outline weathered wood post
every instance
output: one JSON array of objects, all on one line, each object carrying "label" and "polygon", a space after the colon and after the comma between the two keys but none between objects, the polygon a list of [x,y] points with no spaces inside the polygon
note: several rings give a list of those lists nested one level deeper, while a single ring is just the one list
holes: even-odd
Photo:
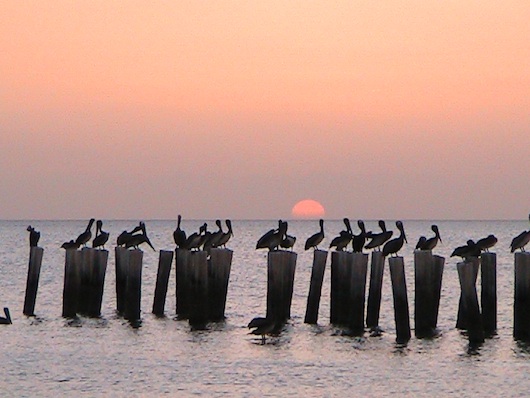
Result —
[{"label": "weathered wood post", "polygon": [[34,246],[30,248],[30,253],[28,271],[26,288],[24,304],[23,310],[23,314],[29,316],[34,316],[35,305],[36,301],[41,266],[43,255],[43,248]]},{"label": "weathered wood post", "polygon": [[428,337],[432,336],[434,332],[432,328],[434,313],[433,314],[434,306],[434,259],[431,250],[414,250],[414,257],[415,285],[414,313],[415,331],[415,336],[419,338]]},{"label": "weathered wood post", "polygon": [[189,324],[194,329],[204,329],[209,319],[208,309],[208,264],[207,259],[208,253],[205,251],[195,251],[190,252],[189,261],[188,284],[189,282]]},{"label": "weathered wood post", "polygon": [[79,288],[80,281],[79,278],[79,266],[81,262],[81,252],[75,249],[67,249],[65,253],[65,269],[63,293],[63,301],[62,316],[68,318],[75,318],[77,315],[77,308]]},{"label": "weathered wood post", "polygon": [[310,324],[316,324],[318,320],[318,314],[323,280],[324,276],[327,257],[328,252],[321,250],[314,250],[313,263],[311,275],[310,286],[307,302],[306,311],[304,322]]},{"label": "weathered wood post", "polygon": [[[459,302],[456,327],[457,329],[466,330],[468,329],[467,320],[470,317],[466,313],[466,309],[463,303],[463,296],[461,291]],[[480,266],[480,259],[476,257],[472,257],[465,261],[467,262],[471,262],[473,265],[474,284],[476,285],[476,282]]]},{"label": "weathered wood post", "polygon": [[461,289],[461,301],[463,308],[463,314],[466,318],[464,323],[467,327],[469,343],[480,343],[484,342],[484,332],[475,283],[476,277],[475,272],[477,261],[467,261],[465,262],[458,262],[457,267]]},{"label": "weathered wood post", "polygon": [[129,257],[130,251],[123,247],[115,247],[115,266],[116,288],[116,309],[119,315],[123,315],[125,312],[126,292],[127,286],[127,276],[129,264]]},{"label": "weathered wood post", "polygon": [[129,250],[128,269],[126,281],[126,287],[125,318],[135,325],[141,318],[141,289],[142,271],[143,251],[138,249],[134,250]]},{"label": "weathered wood post", "polygon": [[297,254],[294,251],[271,251],[268,253],[267,276],[267,311],[266,318],[280,322],[285,322],[290,316],[290,307],[292,299]]},{"label": "weathered wood post", "polygon": [[369,291],[367,305],[367,309],[366,326],[372,329],[379,329],[379,320],[382,290],[382,286],[384,270],[384,259],[382,251],[373,251],[371,257]]},{"label": "weathered wood post", "polygon": [[330,323],[338,325],[348,325],[349,321],[349,310],[348,305],[350,301],[351,263],[352,265],[352,252],[336,251],[332,252],[331,263],[331,282]]},{"label": "weathered wood post", "polygon": [[434,255],[434,288],[433,315],[432,323],[431,327],[436,332],[441,294],[443,275],[445,259],[443,256]]},{"label": "weathered wood post", "polygon": [[210,258],[208,262],[208,268],[209,314],[210,321],[222,321],[225,317],[225,313],[226,303],[233,251],[229,249],[213,248],[210,252]]},{"label": "weathered wood post", "polygon": [[156,283],[153,306],[152,313],[158,316],[164,316],[164,311],[166,298],[172,262],[173,260],[173,251],[160,250],[159,255],[159,260]]},{"label": "weathered wood post", "polygon": [[491,253],[482,253],[481,258],[481,305],[484,330],[487,335],[491,335],[497,330],[497,293],[496,270],[496,253]]},{"label": "weathered wood post", "polygon": [[358,336],[362,336],[364,333],[364,326],[366,285],[368,262],[368,254],[357,252],[352,253],[352,261],[350,283],[350,298],[349,303],[350,307],[349,312],[349,327],[353,335]]},{"label": "weathered wood post", "polygon": [[408,301],[403,257],[389,257],[389,265],[392,287],[394,307],[394,312],[396,328],[396,342],[400,344],[404,344],[408,342],[411,337]]},{"label": "weathered wood post", "polygon": [[101,309],[104,289],[104,285],[107,266],[109,251],[102,249],[94,249],[92,280],[92,296],[88,313],[89,317],[101,317]]},{"label": "weathered wood post", "polygon": [[79,267],[79,276],[80,280],[77,311],[79,314],[88,315],[90,305],[93,295],[92,284],[94,261],[94,249],[88,248],[84,248],[80,250],[81,256],[81,261]]},{"label": "weathered wood post", "polygon": [[530,252],[517,252],[514,259],[515,263],[514,305],[514,322],[513,335],[516,340],[530,341],[530,314],[529,310],[530,306]]},{"label": "weathered wood post", "polygon": [[191,262],[191,254],[190,250],[178,248],[176,250],[175,263],[176,273],[175,271],[176,279],[176,313],[179,319],[188,319],[190,308],[190,301],[189,270]]}]

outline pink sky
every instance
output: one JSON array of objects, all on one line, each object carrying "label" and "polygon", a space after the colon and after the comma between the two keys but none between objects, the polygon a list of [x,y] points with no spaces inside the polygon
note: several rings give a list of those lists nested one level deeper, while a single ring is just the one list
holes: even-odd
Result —
[{"label": "pink sky", "polygon": [[287,218],[294,203],[308,197],[322,202],[328,218],[368,218],[525,219],[530,209],[530,5],[527,1],[415,1],[355,2],[297,1],[144,2],[72,1],[37,2],[8,0],[0,2],[0,218],[174,218],[180,213],[187,218]]}]

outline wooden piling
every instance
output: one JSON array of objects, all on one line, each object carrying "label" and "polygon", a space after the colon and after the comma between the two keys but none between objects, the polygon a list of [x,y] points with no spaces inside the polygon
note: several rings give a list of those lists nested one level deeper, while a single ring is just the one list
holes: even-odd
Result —
[{"label": "wooden piling", "polygon": [[475,273],[477,261],[468,261],[466,262],[458,262],[457,267],[461,290],[461,299],[463,310],[462,314],[465,318],[464,323],[467,328],[469,343],[480,343],[484,342],[484,332],[476,288],[476,275]]},{"label": "wooden piling", "polygon": [[160,250],[159,255],[159,260],[156,283],[153,306],[152,313],[158,316],[164,316],[164,311],[168,285],[172,262],[173,260],[173,251]]},{"label": "wooden piling", "polygon": [[209,304],[209,320],[217,322],[225,319],[225,312],[227,295],[232,259],[233,255],[233,251],[229,249],[213,248],[210,252],[210,258],[208,262],[208,292],[209,296],[208,300]]},{"label": "wooden piling", "polygon": [[484,329],[485,333],[489,335],[493,334],[497,328],[497,292],[496,269],[496,253],[491,253],[482,253],[481,258],[481,304]]},{"label": "wooden piling", "polygon": [[94,270],[94,249],[88,248],[84,248],[80,250],[81,256],[81,261],[79,267],[79,290],[77,312],[79,314],[88,315],[90,304],[93,298],[92,282]]},{"label": "wooden piling", "polygon": [[433,310],[432,329],[436,331],[439,311],[440,302],[442,285],[445,258],[434,254],[434,289]]},{"label": "wooden piling", "polygon": [[[465,307],[463,303],[463,297],[461,292],[459,303],[457,318],[456,329],[467,330],[468,326],[467,323],[468,315],[464,312],[466,311]],[[473,269],[474,283],[476,286],[476,282],[480,266],[480,258],[473,257],[467,260],[473,264]]]},{"label": "wooden piling", "polygon": [[79,289],[79,266],[81,262],[81,252],[75,249],[67,249],[65,253],[65,268],[63,294],[63,301],[62,316],[68,318],[75,318],[77,315],[77,305]]},{"label": "wooden piling", "polygon": [[396,328],[396,342],[400,344],[405,344],[411,339],[410,322],[407,292],[403,257],[389,257],[389,264],[392,287],[394,307],[394,312]]},{"label": "wooden piling", "polygon": [[382,290],[382,286],[384,270],[384,258],[381,251],[372,251],[371,260],[369,290],[367,305],[367,309],[366,326],[372,329],[375,329],[379,327],[379,320]]},{"label": "wooden piling", "polygon": [[34,313],[36,301],[40,272],[43,255],[43,248],[34,246],[30,248],[30,253],[28,271],[26,288],[24,304],[23,310],[23,314],[29,316],[34,316]]},{"label": "wooden piling", "polygon": [[368,263],[368,254],[356,252],[352,254],[352,260],[350,281],[349,320],[349,328],[353,335],[358,336],[362,336],[364,333],[364,325],[366,286]]},{"label": "wooden piling", "polygon": [[343,325],[347,326],[349,323],[349,310],[348,305],[350,301],[351,263],[352,265],[352,252],[336,251],[332,252],[331,263],[331,275],[330,320],[331,323],[337,325]]},{"label": "wooden piling", "polygon": [[310,287],[307,301],[306,312],[304,322],[310,324],[316,324],[318,320],[318,314],[323,280],[324,276],[327,257],[328,252],[321,250],[314,250],[313,263],[311,275]]},{"label": "wooden piling", "polygon": [[189,272],[191,252],[188,249],[176,249],[175,263],[176,287],[176,313],[179,319],[188,319],[190,308],[190,293],[189,278],[188,276]]},{"label": "wooden piling", "polygon": [[433,336],[434,331],[432,327],[434,315],[433,313],[434,307],[434,259],[431,250],[414,250],[414,257],[415,285],[414,313],[415,331],[415,336],[420,338]]},{"label": "wooden piling", "polygon": [[92,278],[91,279],[92,290],[90,304],[88,311],[88,316],[97,318],[101,316],[101,311],[104,289],[104,285],[107,266],[109,251],[102,249],[94,249]]},{"label": "wooden piling", "polygon": [[123,247],[115,247],[115,267],[116,289],[116,311],[122,316],[125,312],[126,292],[127,284],[127,277],[129,262],[129,257],[130,251]]},{"label": "wooden piling", "polygon": [[266,317],[277,322],[285,322],[290,316],[290,307],[292,300],[297,253],[290,251],[281,251],[271,251],[268,253],[267,276],[267,312]]},{"label": "wooden piling", "polygon": [[528,309],[530,308],[530,252],[516,252],[514,259],[515,264],[514,269],[515,274],[514,293],[514,320],[513,335],[516,340],[530,341],[530,314]]},{"label": "wooden piling", "polygon": [[125,309],[125,318],[131,322],[134,323],[138,322],[141,318],[141,289],[142,271],[143,251],[138,249],[133,250],[129,250],[129,257],[126,281],[126,291],[125,298],[126,296]]},{"label": "wooden piling", "polygon": [[209,319],[208,309],[208,264],[207,259],[208,253],[205,251],[195,251],[190,252],[189,263],[188,281],[189,285],[189,324],[194,329],[204,329]]}]

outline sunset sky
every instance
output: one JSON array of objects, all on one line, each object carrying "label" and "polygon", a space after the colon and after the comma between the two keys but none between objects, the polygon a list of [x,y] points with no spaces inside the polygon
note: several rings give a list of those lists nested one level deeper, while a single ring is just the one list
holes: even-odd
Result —
[{"label": "sunset sky", "polygon": [[0,0],[0,219],[74,219],[81,218],[134,219],[211,218],[260,219],[288,217],[295,202],[309,197],[322,203],[327,218],[476,219],[526,219],[530,209],[530,1],[522,1],[282,1],[42,1]]}]

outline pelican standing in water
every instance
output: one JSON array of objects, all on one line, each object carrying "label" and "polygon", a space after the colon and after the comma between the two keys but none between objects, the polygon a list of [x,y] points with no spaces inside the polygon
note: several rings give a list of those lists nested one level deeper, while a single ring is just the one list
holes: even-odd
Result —
[{"label": "pelican standing in water", "polygon": [[97,220],[96,225],[96,235],[92,243],[92,247],[94,248],[103,247],[103,250],[106,242],[108,241],[109,237],[109,233],[102,230],[102,226],[103,224],[102,220]]},{"label": "pelican standing in water", "polygon": [[89,222],[84,232],[82,233],[77,237],[76,242],[79,246],[84,245],[82,246],[86,247],[86,245],[90,240],[92,236],[91,230],[92,226],[96,219],[92,218]]},{"label": "pelican standing in water", "polygon": [[30,224],[27,228],[27,231],[30,232],[29,239],[30,248],[31,247],[37,247],[39,239],[40,239],[40,232],[35,230]]},{"label": "pelican standing in water", "polygon": [[[528,231],[524,231],[514,238],[513,239],[511,243],[510,248],[512,253],[519,249],[523,252],[525,251],[525,247],[530,241],[530,228]],[[530,219],[530,214],[529,216],[529,221]]]},{"label": "pelican standing in water", "polygon": [[12,322],[9,310],[7,307],[4,307],[4,311],[5,317],[0,317],[0,324],[12,324]]},{"label": "pelican standing in water", "polygon": [[307,250],[310,248],[314,248],[318,251],[318,244],[320,244],[324,238],[324,220],[320,218],[319,223],[320,227],[320,231],[314,234],[307,239],[305,245],[304,249]]},{"label": "pelican standing in water", "polygon": [[182,218],[180,214],[178,216],[177,223],[177,227],[173,233],[174,242],[175,242],[177,248],[185,248],[186,240],[186,232],[182,230],[180,226],[181,224],[181,220]]},{"label": "pelican standing in water", "polygon": [[252,319],[248,326],[249,329],[255,329],[250,332],[250,334],[261,335],[262,340],[261,341],[261,345],[265,344],[266,339],[266,335],[276,334],[277,330],[277,325],[274,320],[267,318],[259,317],[255,317],[257,318]]},{"label": "pelican standing in water", "polygon": [[394,231],[389,231],[386,229],[386,225],[384,220],[379,220],[378,224],[382,232],[375,234],[373,233],[366,237],[372,239],[365,246],[366,249],[371,249],[380,250],[382,245],[392,237]]},{"label": "pelican standing in water", "polygon": [[397,253],[403,246],[404,242],[407,242],[406,236],[403,225],[401,221],[396,221],[396,226],[400,232],[400,234],[397,238],[390,240],[386,242],[383,248],[383,256],[391,255],[395,254],[397,258]]}]

